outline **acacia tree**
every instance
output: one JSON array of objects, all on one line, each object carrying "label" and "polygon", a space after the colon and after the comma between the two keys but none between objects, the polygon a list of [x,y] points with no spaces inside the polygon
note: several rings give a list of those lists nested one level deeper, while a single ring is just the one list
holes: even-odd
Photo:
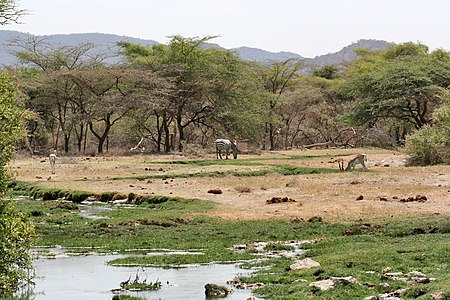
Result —
[{"label": "acacia tree", "polygon": [[151,85],[155,87],[159,84],[158,78],[151,73],[131,68],[124,68],[120,67],[101,67],[78,69],[67,72],[65,76],[71,80],[77,87],[78,92],[80,96],[73,100],[76,104],[79,110],[84,114],[87,121],[90,132],[97,138],[98,142],[97,149],[98,153],[103,153],[105,141],[108,151],[108,136],[113,125],[123,118],[133,109],[138,108],[140,103],[135,99],[139,99],[143,84],[147,88]]},{"label": "acacia tree", "polygon": [[[46,38],[36,37],[30,37],[26,39],[17,39],[10,41],[9,45],[15,47],[14,55],[18,58],[22,65],[35,70],[34,75],[23,78],[23,89],[30,96],[29,108],[39,113],[39,116],[44,119],[44,123],[52,135],[53,144],[52,147],[56,149],[59,142],[60,132],[64,137],[63,148],[66,153],[69,152],[70,138],[76,126],[80,126],[84,129],[85,124],[71,98],[79,96],[74,91],[74,83],[63,74],[67,71],[74,70],[79,68],[99,65],[104,57],[102,54],[91,55],[94,45],[90,43],[85,43],[75,46],[54,46],[47,42]],[[83,134],[83,129],[76,135],[82,138]]]},{"label": "acacia tree", "polygon": [[194,125],[207,127],[211,126],[210,121],[217,114],[217,110],[220,105],[236,95],[234,87],[237,83],[240,73],[240,62],[236,55],[230,51],[212,48],[206,49],[202,46],[213,37],[195,38],[184,38],[180,36],[173,36],[168,45],[158,45],[148,48],[129,43],[120,43],[124,54],[132,63],[143,65],[154,71],[160,72],[174,86],[169,93],[164,112],[171,113],[175,122],[178,139],[178,149],[182,150],[182,144],[186,139],[186,130]]},{"label": "acacia tree", "polygon": [[260,65],[257,69],[257,76],[261,78],[264,89],[269,95],[267,98],[267,103],[269,115],[266,125],[269,138],[269,146],[272,151],[275,147],[275,136],[276,132],[275,124],[277,116],[276,117],[275,110],[280,103],[280,99],[285,91],[289,89],[298,77],[298,71],[300,68],[300,61],[296,59],[289,59],[281,62],[275,62],[269,65]]},{"label": "acacia tree", "polygon": [[432,113],[440,104],[443,90],[450,84],[450,62],[448,53],[441,50],[436,53],[429,54],[427,46],[411,43],[400,44],[383,51],[365,54],[354,62],[348,73],[347,78],[342,87],[345,95],[351,95],[354,100],[354,106],[347,118],[355,124],[375,124],[379,121],[388,120],[394,120],[399,124],[409,124],[417,129],[432,123]]},{"label": "acacia tree", "polygon": [[17,4],[15,0],[0,0],[0,25],[4,25],[12,23],[18,23],[19,18],[27,13],[24,9],[19,9]]}]

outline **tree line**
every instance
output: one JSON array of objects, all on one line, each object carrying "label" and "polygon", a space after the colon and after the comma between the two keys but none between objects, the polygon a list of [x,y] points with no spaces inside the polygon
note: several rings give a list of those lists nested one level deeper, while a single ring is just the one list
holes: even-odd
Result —
[{"label": "tree line", "polygon": [[[33,152],[46,151],[50,148],[60,149],[67,153],[105,152],[111,149],[131,150],[140,140],[148,151],[161,152],[182,151],[184,146],[193,144],[208,148],[218,136],[247,141],[255,147],[265,149],[287,149],[320,143],[338,147],[404,145],[408,136],[426,126],[434,126],[436,122],[434,112],[448,106],[450,78],[450,53],[442,49],[430,51],[426,45],[410,42],[392,46],[382,52],[359,48],[357,60],[338,66],[327,66],[315,69],[310,76],[300,76],[301,60],[291,59],[279,62],[262,63],[243,61],[232,51],[206,46],[213,37],[189,38],[174,35],[167,45],[159,44],[148,47],[126,42],[119,43],[120,53],[94,53],[94,45],[87,43],[74,46],[53,46],[40,37],[11,41],[20,64],[7,69],[18,79],[26,108],[33,113],[26,123],[28,138],[24,146]],[[103,62],[111,54],[122,56],[121,63],[110,65]]]}]

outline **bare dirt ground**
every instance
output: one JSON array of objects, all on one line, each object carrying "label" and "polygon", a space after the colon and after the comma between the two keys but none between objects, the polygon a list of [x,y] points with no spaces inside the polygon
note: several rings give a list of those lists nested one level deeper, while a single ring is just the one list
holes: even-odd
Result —
[{"label": "bare dirt ground", "polygon": [[[47,157],[16,157],[10,167],[18,173],[17,180],[31,182],[44,187],[100,192],[115,191],[123,193],[151,194],[210,200],[220,204],[210,215],[228,219],[297,218],[308,219],[316,215],[330,221],[347,221],[361,219],[412,217],[424,215],[433,215],[450,216],[450,165],[443,165],[424,167],[405,167],[406,156],[399,152],[376,149],[333,149],[331,150],[300,150],[269,152],[258,155],[240,155],[239,160],[258,158],[264,166],[217,165],[199,166],[177,164],[158,164],[158,162],[177,160],[187,160],[188,158],[174,155],[154,156],[57,157],[56,175],[50,175],[50,165]],[[254,177],[199,177],[140,180],[136,179],[112,179],[163,174],[181,174],[231,170],[240,171],[259,170],[269,168],[268,164],[289,164],[294,166],[339,168],[330,158],[316,157],[311,159],[297,160],[287,159],[297,155],[310,155],[319,156],[328,155],[348,158],[352,155],[361,152],[368,153],[368,172],[347,172],[286,176],[276,174]],[[287,197],[296,201],[286,203],[266,204],[272,197]],[[415,200],[417,195],[426,196],[426,201],[401,202],[412,196]],[[212,194],[207,192],[212,189],[220,189],[223,194]]]}]

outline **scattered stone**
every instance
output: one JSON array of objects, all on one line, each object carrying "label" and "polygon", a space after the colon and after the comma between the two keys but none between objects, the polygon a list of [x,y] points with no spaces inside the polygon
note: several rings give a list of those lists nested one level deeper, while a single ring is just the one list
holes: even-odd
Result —
[{"label": "scattered stone", "polygon": [[426,196],[422,195],[416,195],[416,197],[409,197],[405,199],[400,199],[400,202],[404,202],[402,203],[409,202],[420,202],[422,203],[427,201],[428,200]]},{"label": "scattered stone", "polygon": [[389,283],[385,282],[381,283],[378,285],[383,288],[385,290],[391,289],[389,288],[391,287]]},{"label": "scattered stone", "polygon": [[322,217],[318,216],[313,216],[315,217],[311,217],[310,220],[309,218],[307,222],[312,223],[318,223],[323,221]]},{"label": "scattered stone", "polygon": [[222,298],[227,297],[231,292],[232,294],[232,290],[226,287],[210,283],[209,283],[204,286],[205,290],[205,296],[211,298]]},{"label": "scattered stone", "polygon": [[215,194],[222,194],[222,190],[220,189],[210,189],[212,190],[208,190],[208,193]]},{"label": "scattered stone", "polygon": [[263,283],[251,283],[253,284],[248,283],[244,283],[239,277],[236,277],[231,280],[228,280],[227,283],[228,284],[233,286],[238,289],[254,289],[259,288],[265,286],[265,284]]},{"label": "scattered stone", "polygon": [[432,280],[429,278],[423,273],[419,271],[412,271],[406,274],[399,272],[386,273],[381,276],[382,279],[387,279],[398,280],[412,284],[420,283],[421,284],[429,283]]},{"label": "scattered stone", "polygon": [[407,274],[413,282],[418,283],[424,284],[430,282],[430,278],[429,278],[424,274],[422,272],[416,271],[412,271]]},{"label": "scattered stone", "polygon": [[114,194],[113,198],[112,196],[112,201],[122,200],[126,200],[128,197],[128,195],[121,193],[116,193],[118,194]]},{"label": "scattered stone", "polygon": [[430,294],[432,295],[430,295],[432,299],[437,300],[442,300],[446,299],[446,297],[444,293],[442,292],[436,291],[432,293]]},{"label": "scattered stone", "polygon": [[296,202],[295,200],[287,197],[272,197],[271,199],[267,200],[266,199],[266,204],[285,203],[286,202]]},{"label": "scattered stone", "polygon": [[359,283],[356,279],[351,276],[347,276],[349,277],[331,277],[328,279],[318,281],[310,283],[309,287],[314,287],[318,288],[323,291],[326,290],[334,288],[338,285],[345,284],[359,284]]},{"label": "scattered stone", "polygon": [[397,280],[405,282],[407,281],[407,278],[405,274],[401,272],[392,272],[390,273],[386,273],[381,276],[381,279],[388,279]]},{"label": "scattered stone", "polygon": [[291,266],[290,264],[290,270],[311,269],[310,268],[321,266],[319,265],[321,264],[309,258],[305,258],[305,259],[295,261]]},{"label": "scattered stone", "polygon": [[378,295],[378,299],[381,300],[402,300],[402,298],[398,298],[408,289],[399,289],[395,291],[394,292],[382,294]]},{"label": "scattered stone", "polygon": [[363,197],[365,196],[361,195],[357,197],[356,200],[362,200],[365,198]]}]

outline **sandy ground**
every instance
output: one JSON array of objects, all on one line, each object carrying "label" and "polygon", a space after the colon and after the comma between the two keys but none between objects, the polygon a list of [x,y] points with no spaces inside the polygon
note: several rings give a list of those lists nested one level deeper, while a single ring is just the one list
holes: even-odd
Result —
[{"label": "sandy ground", "polygon": [[[412,217],[424,215],[433,215],[450,216],[450,166],[444,165],[425,167],[405,167],[406,156],[398,152],[372,149],[336,149],[334,150],[299,150],[264,153],[260,155],[240,155],[239,159],[263,158],[268,160],[257,161],[266,164],[288,164],[298,166],[337,168],[337,164],[332,163],[332,159],[319,157],[305,160],[286,160],[295,155],[339,155],[343,157],[361,152],[368,153],[368,167],[371,172],[346,172],[327,174],[316,174],[292,176],[270,175],[258,177],[182,178],[141,180],[135,179],[112,179],[160,174],[177,174],[231,170],[241,171],[258,170],[269,166],[248,166],[221,165],[203,166],[157,164],[162,161],[183,160],[188,158],[172,155],[161,156],[93,157],[58,157],[56,165],[56,174],[51,175],[48,157],[16,157],[11,166],[12,170],[17,171],[18,180],[36,183],[42,186],[66,189],[75,189],[96,192],[115,191],[123,193],[152,194],[209,200],[220,204],[210,215],[230,219],[295,218],[309,219],[314,216],[320,216],[327,220],[334,221],[381,218]],[[273,197],[288,197],[296,202],[270,204],[265,202]],[[399,200],[424,195],[428,199],[424,202],[403,202]],[[212,189],[221,189],[223,194],[212,194],[207,192]],[[362,196],[363,200],[356,200]]]}]

